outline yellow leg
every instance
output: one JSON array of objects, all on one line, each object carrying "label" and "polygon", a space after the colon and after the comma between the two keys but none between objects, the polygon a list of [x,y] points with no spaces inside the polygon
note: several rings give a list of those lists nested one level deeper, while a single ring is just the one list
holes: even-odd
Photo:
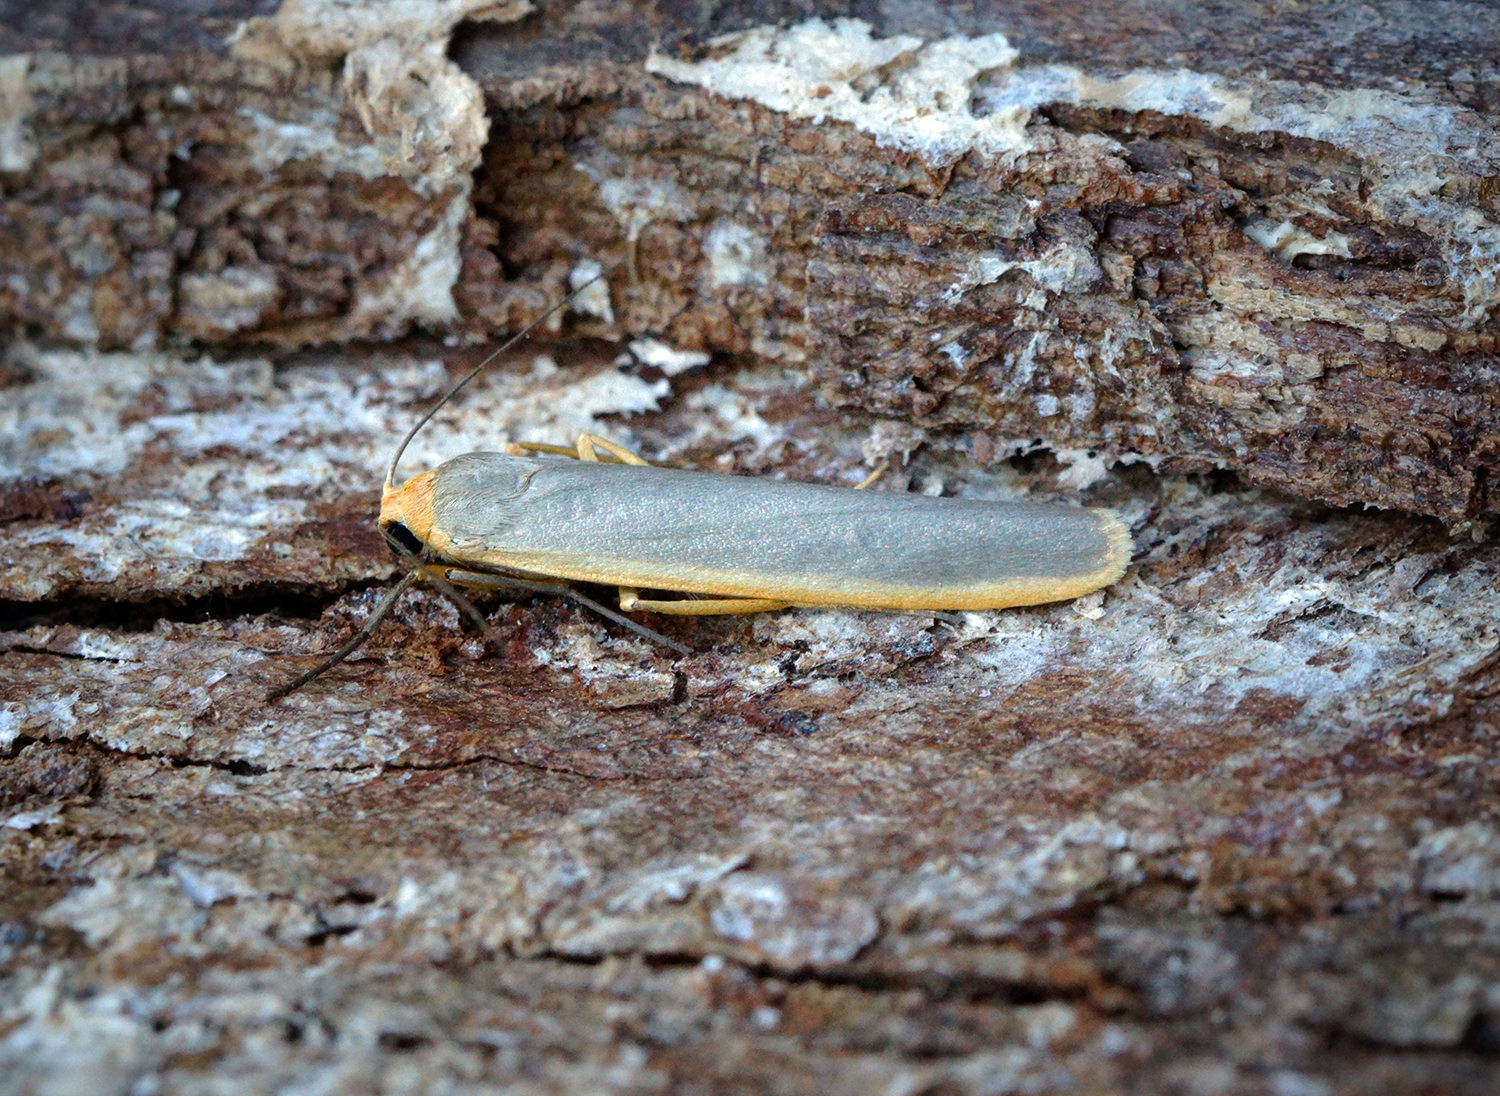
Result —
[{"label": "yellow leg", "polygon": [[777,610],[789,607],[789,603],[777,600],[753,598],[689,599],[667,601],[640,599],[638,588],[620,587],[620,606],[623,611],[649,611],[672,615],[739,615]]},{"label": "yellow leg", "polygon": [[597,449],[602,449],[622,463],[638,466],[651,466],[649,462],[625,448],[598,436],[585,433],[579,436],[577,444],[577,455],[580,460],[589,461],[600,461]]},{"label": "yellow leg", "polygon": [[860,490],[867,489],[876,483],[886,472],[889,468],[890,462],[890,458],[888,457],[883,459],[871,473],[859,484],[853,489]]},{"label": "yellow leg", "polygon": [[510,575],[493,575],[440,566],[426,568],[450,584],[477,589],[493,589],[511,587],[548,586],[549,592],[558,593],[569,590],[565,582],[549,576],[518,571]]},{"label": "yellow leg", "polygon": [[512,442],[506,445],[506,455],[523,456],[533,452],[542,452],[573,457],[577,457],[577,451],[573,448],[533,442]]},{"label": "yellow leg", "polygon": [[600,462],[599,449],[622,463],[639,466],[649,466],[649,462],[624,447],[596,435],[581,434],[575,448],[536,442],[511,442],[506,447],[506,454],[516,456],[523,456],[529,453],[538,452],[567,456],[584,461]]}]

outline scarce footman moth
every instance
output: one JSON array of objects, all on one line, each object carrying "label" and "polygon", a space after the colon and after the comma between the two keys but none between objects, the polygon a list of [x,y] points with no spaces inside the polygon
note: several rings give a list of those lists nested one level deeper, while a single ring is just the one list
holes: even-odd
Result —
[{"label": "scarce footman moth", "polygon": [[[382,601],[358,636],[312,671],[272,692],[271,699],[284,695],[351,654],[415,578],[425,578],[456,597],[455,586],[561,593],[685,655],[688,649],[582,596],[557,579],[618,586],[621,610],[693,615],[757,612],[796,606],[904,610],[969,610],[1007,608],[1070,599],[1107,586],[1122,576],[1132,551],[1128,528],[1113,511],[1056,505],[973,501],[656,467],[605,439],[583,434],[574,449],[531,443],[511,444],[506,451],[462,454],[397,486],[396,467],[405,448],[427,421],[529,327],[464,377],[412,427],[389,462],[378,522],[382,534],[412,570]],[[686,595],[679,598],[641,597],[642,590]],[[466,611],[487,631],[483,618],[459,596]]]}]

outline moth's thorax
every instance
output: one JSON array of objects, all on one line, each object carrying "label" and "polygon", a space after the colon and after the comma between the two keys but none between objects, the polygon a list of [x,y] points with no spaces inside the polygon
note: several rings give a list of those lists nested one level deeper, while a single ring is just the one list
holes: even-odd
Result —
[{"label": "moth's thorax", "polygon": [[434,519],[432,498],[435,469],[418,474],[399,487],[387,486],[383,493],[378,524],[383,529],[398,523],[403,525],[419,540],[425,544],[432,544]]}]

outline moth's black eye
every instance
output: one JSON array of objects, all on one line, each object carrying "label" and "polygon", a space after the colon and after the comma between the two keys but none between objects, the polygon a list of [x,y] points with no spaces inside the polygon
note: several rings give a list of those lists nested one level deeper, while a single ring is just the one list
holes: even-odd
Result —
[{"label": "moth's black eye", "polygon": [[424,548],[423,544],[403,523],[392,523],[384,529],[385,535],[413,555],[420,555]]}]

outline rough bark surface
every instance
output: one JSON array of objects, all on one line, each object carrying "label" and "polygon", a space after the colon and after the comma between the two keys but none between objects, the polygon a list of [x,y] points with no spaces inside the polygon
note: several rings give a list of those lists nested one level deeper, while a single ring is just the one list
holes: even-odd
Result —
[{"label": "rough bark surface", "polygon": [[[1500,11],[1465,3],[1011,5],[987,15],[931,2],[819,5],[353,4],[303,2],[0,8],[0,310],[10,336],[0,385],[0,1093],[392,1092],[1489,1093],[1500,1043],[1500,564],[1497,531]],[[678,660],[568,603],[482,602],[501,642],[490,646],[436,593],[411,593],[361,655],[275,707],[261,697],[356,630],[398,569],[371,526],[384,461],[415,415],[497,335],[537,316],[594,263],[608,279],[437,419],[407,455],[410,471],[464,451],[596,432],[683,467],[851,484],[893,457],[880,489],[1116,506],[1137,538],[1127,578],[1081,603],[997,613],[811,613],[650,622],[695,651]]]}]

